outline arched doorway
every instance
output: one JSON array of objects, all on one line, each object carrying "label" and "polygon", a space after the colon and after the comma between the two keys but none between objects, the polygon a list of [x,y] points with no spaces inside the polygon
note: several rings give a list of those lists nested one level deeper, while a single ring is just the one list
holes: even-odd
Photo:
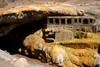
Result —
[{"label": "arched doorway", "polygon": [[83,22],[83,24],[88,24],[88,20],[86,19],[84,19]]},{"label": "arched doorway", "polygon": [[71,24],[71,19],[67,19],[67,24]]}]

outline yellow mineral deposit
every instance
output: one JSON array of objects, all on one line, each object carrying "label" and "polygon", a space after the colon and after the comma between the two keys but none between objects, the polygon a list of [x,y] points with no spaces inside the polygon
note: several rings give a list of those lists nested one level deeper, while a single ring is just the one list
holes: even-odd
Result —
[{"label": "yellow mineral deposit", "polygon": [[[0,16],[3,17],[1,16],[6,15],[13,14],[14,13],[19,15],[19,19],[22,19],[23,12],[26,11],[33,11],[40,12],[38,11],[46,12],[46,14],[50,15],[55,13],[59,14],[70,15],[75,15],[73,16],[77,15],[75,16],[80,15],[84,15],[84,10],[73,7],[67,6],[68,5],[54,4],[42,4],[38,5],[29,5],[16,7],[12,9],[10,9],[6,11],[0,11]],[[63,9],[58,9],[61,8]]]},{"label": "yellow mineral deposit", "polygon": [[[25,47],[31,47],[32,48],[28,48],[33,52],[36,50],[41,50],[39,53],[42,55],[38,58],[40,58],[42,62],[46,62],[45,61],[51,64],[56,64],[54,65],[66,67],[68,66],[69,67],[79,67],[79,66],[81,67],[85,65],[85,66],[89,66],[92,67],[93,64],[95,60],[94,57],[94,55],[99,55],[96,49],[98,49],[97,47],[100,45],[98,41],[95,40],[95,43],[93,43],[90,45],[89,44],[94,41],[92,41],[88,39],[84,40],[86,39],[83,40],[79,39],[79,40],[77,39],[76,41],[74,40],[75,41],[71,40],[73,41],[63,42],[62,43],[60,42],[55,43],[57,42],[55,42],[50,44],[46,44],[42,38],[37,36],[38,35],[32,34],[26,37],[23,43]],[[30,37],[30,36],[34,36],[33,40],[31,40],[30,45],[28,44],[27,43],[29,41],[30,41]],[[46,54],[42,54],[41,51],[44,51],[45,53]],[[86,41],[88,40],[91,41],[87,43]],[[67,45],[69,44],[71,45],[69,46]],[[75,46],[77,47],[73,47],[74,44],[74,46]],[[79,44],[79,45],[76,44],[80,43]],[[93,47],[91,47],[92,44]],[[97,45],[94,44],[96,43]],[[25,41],[26,41],[27,41],[26,43]],[[60,45],[58,44],[60,43]],[[28,46],[25,45],[27,44],[27,45]],[[73,45],[72,45],[70,44],[73,44]],[[96,48],[93,48],[94,47]]]}]

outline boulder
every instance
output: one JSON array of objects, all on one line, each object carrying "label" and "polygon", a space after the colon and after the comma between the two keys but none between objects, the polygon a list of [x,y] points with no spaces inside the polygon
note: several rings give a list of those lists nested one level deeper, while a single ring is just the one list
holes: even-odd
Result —
[{"label": "boulder", "polygon": [[15,59],[10,55],[11,54],[6,51],[4,51],[0,49],[0,59],[4,61],[8,59]]},{"label": "boulder", "polygon": [[28,67],[28,64],[26,59],[24,58],[20,58],[16,60],[11,60],[11,63],[17,67]]}]

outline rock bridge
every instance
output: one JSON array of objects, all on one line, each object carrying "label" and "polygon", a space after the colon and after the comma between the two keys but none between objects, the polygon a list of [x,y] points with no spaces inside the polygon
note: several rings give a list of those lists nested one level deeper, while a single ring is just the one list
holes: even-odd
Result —
[{"label": "rock bridge", "polygon": [[[82,26],[88,26],[91,31],[93,31],[92,28],[93,23],[95,23],[95,19],[92,17],[85,16],[84,12],[85,11],[79,8],[69,6],[61,4],[39,4],[37,5],[28,5],[20,6],[3,11],[0,11],[0,39],[2,44],[6,44],[11,43],[13,44],[11,46],[15,47],[16,50],[16,46],[22,44],[22,43],[26,36],[30,35],[31,34],[32,34],[38,30],[42,28],[43,34],[43,38],[44,38],[46,42],[56,41],[67,40],[69,39],[71,35],[71,31],[80,30],[81,27],[82,29]],[[11,48],[8,49],[11,50]],[[67,31],[67,35],[66,33]],[[4,45],[3,47],[5,47]],[[59,9],[60,8],[62,9]],[[16,45],[13,45],[14,44]],[[9,45],[8,46],[9,48]]]},{"label": "rock bridge", "polygon": [[[83,13],[82,9],[79,9],[75,7],[71,7],[66,5],[58,4],[40,4],[36,5],[28,5],[20,6],[13,8],[12,8],[8,10],[0,11],[0,36],[3,36],[7,34],[17,27],[17,26],[28,23],[32,23],[30,22],[34,23],[34,21],[42,20],[45,19],[46,21],[47,16],[53,15],[51,16],[56,15],[56,16],[60,15],[65,16],[63,15],[67,16],[66,15],[74,16],[78,16],[76,15],[80,16],[84,15],[84,11]],[[46,22],[40,21],[44,23]],[[61,9],[58,8],[60,7]]]}]

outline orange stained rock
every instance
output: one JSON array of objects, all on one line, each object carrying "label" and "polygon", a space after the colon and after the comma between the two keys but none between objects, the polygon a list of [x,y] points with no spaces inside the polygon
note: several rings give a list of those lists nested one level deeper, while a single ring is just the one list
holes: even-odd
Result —
[{"label": "orange stained rock", "polygon": [[40,4],[38,5],[28,5],[16,7],[8,10],[2,11],[0,11],[0,16],[5,15],[11,14],[14,13],[19,14],[19,19],[22,19],[23,11],[36,11],[36,12],[40,11],[47,12],[44,14],[48,14],[48,15],[53,13],[54,14],[55,13],[67,15],[81,15],[84,13],[81,11],[82,10],[75,7],[71,7],[66,5],[56,4]]}]

